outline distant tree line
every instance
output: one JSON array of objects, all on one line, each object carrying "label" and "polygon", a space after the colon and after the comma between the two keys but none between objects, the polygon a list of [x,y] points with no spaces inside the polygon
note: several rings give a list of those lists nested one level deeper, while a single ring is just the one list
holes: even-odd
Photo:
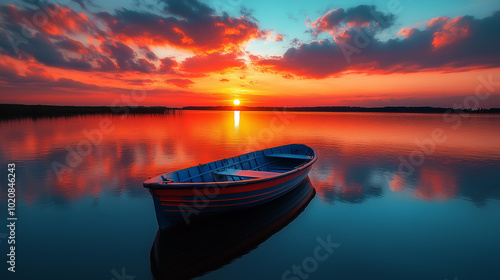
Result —
[{"label": "distant tree line", "polygon": [[265,111],[282,110],[300,112],[373,112],[408,113],[448,113],[446,112],[455,113],[479,113],[496,114],[500,113],[500,108],[480,109],[475,110],[469,109],[460,109],[436,107],[406,107],[402,106],[398,107],[362,107],[340,106],[330,106],[308,107],[257,107],[235,106],[189,106],[181,108],[184,110],[213,110],[236,111],[234,110],[243,111]]},{"label": "distant tree line", "polygon": [[105,114],[152,114],[157,115],[174,113],[175,109],[161,106],[145,107],[141,106],[137,107],[126,107],[90,106],[62,106],[40,105],[31,105],[9,104],[0,104],[0,119],[27,118],[40,118],[61,117],[65,117],[82,115]]},{"label": "distant tree line", "polygon": [[376,112],[399,113],[462,113],[485,114],[500,114],[500,108],[480,109],[475,110],[467,109],[459,109],[435,107],[361,107],[339,106],[305,107],[258,107],[236,106],[189,106],[181,108],[173,108],[161,106],[155,106],[147,107],[143,106],[133,107],[85,106],[63,106],[41,105],[1,104],[0,105],[0,119],[27,118],[38,118],[65,117],[82,115],[105,114],[129,114],[133,115],[138,114],[160,115],[167,114],[174,114],[180,110],[210,110],[233,111],[268,111],[281,110],[300,112]]}]

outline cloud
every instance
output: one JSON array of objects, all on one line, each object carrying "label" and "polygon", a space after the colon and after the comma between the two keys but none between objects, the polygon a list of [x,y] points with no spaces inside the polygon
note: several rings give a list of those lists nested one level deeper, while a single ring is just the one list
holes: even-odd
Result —
[{"label": "cloud", "polygon": [[440,18],[429,21],[425,29],[403,29],[398,33],[406,37],[393,39],[384,42],[373,37],[373,32],[362,27],[344,32],[342,39],[336,42],[331,40],[316,41],[288,49],[283,56],[257,59],[253,59],[253,63],[261,67],[262,71],[268,71],[280,73],[290,73],[302,77],[319,79],[354,71],[370,74],[384,74],[398,72],[405,73],[423,71],[465,71],[477,68],[500,67],[500,29],[500,11],[490,16],[480,20],[469,16],[458,17],[454,19]]},{"label": "cloud", "polygon": [[183,17],[187,19],[191,19],[213,14],[215,11],[205,4],[200,2],[197,0],[186,0],[182,1],[174,0],[159,0],[159,2],[166,4],[164,9],[166,13]]},{"label": "cloud", "polygon": [[119,69],[115,62],[106,56],[101,56],[100,58],[96,60],[96,62],[98,66],[101,71],[107,71],[107,72],[111,71],[115,71]]},{"label": "cloud", "polygon": [[164,81],[168,84],[169,84],[182,88],[187,88],[191,86],[194,82],[188,79],[169,79]]},{"label": "cloud", "polygon": [[230,80],[224,78],[219,80],[221,81],[219,82],[229,82]]},{"label": "cloud", "polygon": [[360,28],[363,27],[380,28],[384,29],[392,25],[395,18],[393,14],[377,11],[375,5],[361,5],[345,10],[342,8],[331,10],[321,17],[311,23],[313,30],[313,34],[316,35],[323,32],[329,32],[333,35],[342,31],[342,29],[356,27]]},{"label": "cloud", "polygon": [[160,73],[174,73],[175,71],[173,68],[178,66],[178,63],[173,58],[169,57],[166,57],[160,60],[160,62],[161,62],[159,70]]},{"label": "cloud", "polygon": [[154,52],[152,51],[151,50],[148,46],[142,45],[143,46],[139,46],[139,47],[144,54],[148,60],[157,61],[158,59],[158,58]]},{"label": "cloud", "polygon": [[[44,4],[43,11],[30,8],[18,8],[13,5],[0,6],[0,17],[2,20],[2,25],[0,28],[0,54],[6,54],[12,57],[20,60],[29,61],[33,59],[45,65],[60,68],[88,71],[93,70],[92,57],[86,56],[90,51],[82,43],[71,38],[65,35],[66,33],[71,34],[90,32],[95,28],[84,14],[77,13],[66,7],[63,8],[52,4]],[[68,52],[73,52],[81,55],[67,55]]]},{"label": "cloud", "polygon": [[37,33],[34,37],[24,38],[25,43],[19,44],[18,47],[17,52],[11,53],[6,52],[14,57],[19,58],[32,57],[38,61],[48,66],[86,71],[91,69],[92,65],[87,60],[80,58],[66,57],[46,35],[42,33]]},{"label": "cloud", "polygon": [[101,42],[101,49],[106,52],[109,56],[115,60],[120,70],[125,71],[135,71],[145,73],[150,73],[156,71],[156,66],[145,59],[144,58],[136,59],[136,54],[134,50],[128,46],[120,42]]},{"label": "cloud", "polygon": [[[212,8],[198,0],[177,1],[159,0],[163,10],[162,15],[122,8],[111,13],[106,11],[93,13],[86,9],[85,4],[92,4],[92,1],[78,1],[85,13],[74,11],[70,7],[51,4],[30,2],[28,7],[9,5],[0,6],[0,54],[5,54],[22,61],[29,61],[33,59],[46,66],[84,71],[107,71],[155,73],[158,65],[158,72],[181,75],[175,68],[178,66],[173,58],[164,59],[157,63],[159,59],[150,47],[155,45],[175,47],[194,52],[196,56],[182,65],[187,72],[219,71],[229,67],[238,66],[244,63],[230,55],[218,55],[222,53],[241,52],[242,45],[252,39],[263,37],[263,33],[254,21],[244,16],[239,17],[231,17],[224,13],[218,16]],[[203,63],[208,61],[213,57],[218,57],[224,60],[213,67],[203,66],[199,68],[189,63],[194,59]]]},{"label": "cloud", "polygon": [[141,58],[136,61],[137,62],[132,62],[131,67],[132,70],[143,73],[152,73],[156,71],[156,66],[144,58]]},{"label": "cloud", "polygon": [[83,13],[79,13],[68,7],[63,7],[47,3],[41,5],[43,9],[38,8],[18,7],[12,5],[8,5],[0,7],[0,13],[6,24],[11,25],[19,25],[29,30],[43,33],[51,36],[55,36],[65,34],[93,34],[100,33],[98,29],[88,17]]},{"label": "cloud", "polygon": [[70,88],[77,89],[94,90],[101,89],[101,87],[96,85],[85,83],[71,79],[63,78],[59,78],[50,86],[57,87]]},{"label": "cloud", "polygon": [[51,89],[63,88],[77,90],[89,90],[108,89],[110,88],[105,88],[92,84],[85,83],[67,78],[55,78],[43,68],[39,67],[34,67],[26,70],[24,74],[19,73],[13,64],[5,62],[0,62],[0,81],[8,82],[8,86],[15,86],[19,89],[35,91],[42,89],[46,90]]},{"label": "cloud", "polygon": [[239,50],[241,45],[252,39],[257,39],[262,35],[257,24],[248,18],[244,17],[230,17],[226,14],[218,15],[208,6],[195,0],[183,1],[164,0],[159,2],[165,3],[165,12],[168,16],[159,15],[151,13],[126,9],[115,10],[114,13],[104,12],[97,13],[97,17],[103,21],[110,32],[124,42],[136,42],[143,45],[155,45],[159,46],[172,45],[180,48],[204,52],[210,52],[224,50]]},{"label": "cloud", "polygon": [[54,45],[60,49],[62,49],[70,51],[76,53],[87,54],[90,52],[80,41],[74,40],[68,37],[64,36],[60,36],[61,38],[60,40],[56,41]]},{"label": "cloud", "polygon": [[[435,18],[431,24],[429,24],[429,28],[436,28],[436,31],[434,33],[432,44],[435,49],[440,48],[444,46],[452,44],[461,39],[468,37],[470,34],[470,25],[473,19],[469,17],[458,17],[452,20],[451,21],[449,18]],[[436,23],[435,19],[437,19],[439,23]]]},{"label": "cloud", "polygon": [[137,85],[141,86],[149,84],[156,82],[156,80],[148,79],[127,79],[125,80],[128,84],[133,85]]},{"label": "cloud", "polygon": [[279,41],[283,41],[284,37],[284,35],[280,34],[278,34],[272,30],[268,31],[263,31],[265,30],[261,31],[261,38],[268,41],[275,41],[275,42]]},{"label": "cloud", "polygon": [[220,72],[230,68],[240,67],[244,66],[244,60],[239,58],[237,53],[228,53],[224,54],[218,53],[212,53],[207,55],[199,55],[187,58],[188,59],[184,60],[180,66],[180,70],[190,73],[199,73]]}]

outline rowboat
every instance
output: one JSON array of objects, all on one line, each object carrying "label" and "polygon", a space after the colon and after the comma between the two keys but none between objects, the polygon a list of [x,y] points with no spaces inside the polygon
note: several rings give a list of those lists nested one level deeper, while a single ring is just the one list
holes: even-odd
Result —
[{"label": "rowboat", "polygon": [[279,198],[259,206],[213,215],[209,218],[193,220],[189,225],[184,223],[172,225],[165,229],[158,231],[152,246],[150,257],[152,275],[155,280],[167,279],[172,280],[194,278],[215,270],[250,252],[296,219],[306,208],[315,195],[315,191],[307,177],[306,179],[292,190]]},{"label": "rowboat", "polygon": [[306,177],[317,157],[316,152],[311,148],[302,144],[291,144],[252,152],[191,167],[152,177],[142,184],[151,192],[158,222],[160,228],[165,228],[174,223],[188,223],[193,219],[210,214],[226,212],[259,205],[268,202],[285,194],[294,188]]}]

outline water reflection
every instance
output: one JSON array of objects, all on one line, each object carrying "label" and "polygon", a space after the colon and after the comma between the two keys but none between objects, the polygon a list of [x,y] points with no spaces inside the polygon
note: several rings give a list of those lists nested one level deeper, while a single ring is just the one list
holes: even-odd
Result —
[{"label": "water reflection", "polygon": [[377,174],[377,170],[365,165],[355,165],[351,166],[344,166],[333,168],[330,170],[325,169],[319,170],[316,174],[320,173],[322,175],[311,175],[315,182],[315,186],[319,194],[323,200],[329,203],[334,204],[336,201],[346,203],[361,203],[370,198],[375,197],[381,197],[384,192],[384,185],[383,178],[379,177],[383,174]]},{"label": "water reflection", "polygon": [[[181,114],[162,116],[129,116],[124,119],[108,116],[115,128],[76,165],[57,178],[52,165],[55,161],[67,165],[68,148],[75,150],[80,141],[87,139],[84,132],[98,128],[103,116],[0,121],[0,162],[16,162],[16,176],[18,183],[16,202],[23,219],[23,229],[18,232],[23,242],[19,245],[26,253],[20,254],[20,263],[26,264],[26,269],[19,271],[18,279],[34,279],[42,274],[44,279],[63,279],[73,271],[84,271],[86,279],[111,278],[110,270],[125,267],[139,279],[151,279],[150,260],[151,239],[157,228],[152,201],[141,183],[148,177],[193,165],[241,154],[240,147],[263,148],[291,143],[303,143],[314,148],[320,157],[309,174],[318,195],[301,218],[282,230],[279,238],[271,238],[258,250],[206,276],[210,279],[235,279],[243,272],[252,271],[253,279],[279,278],[284,271],[311,253],[312,244],[319,233],[332,234],[342,243],[343,253],[333,254],[331,262],[319,268],[312,279],[409,279],[408,271],[415,271],[414,279],[476,278],[484,272],[498,275],[493,269],[500,251],[498,214],[500,205],[500,116],[473,116],[464,120],[459,129],[453,131],[440,115],[387,114],[287,113],[286,122],[271,123],[277,112],[243,112],[236,128],[235,112],[186,111]],[[436,146],[435,151],[410,173],[399,171],[400,157],[406,157],[419,146],[414,141],[427,139],[436,127],[446,131],[449,140]],[[230,245],[220,241],[220,250],[210,267],[200,268],[193,265],[199,273],[219,267],[250,250],[259,243],[242,232],[243,239],[235,239],[237,252],[229,250]],[[302,246],[288,255],[285,249],[299,235]],[[181,229],[165,234],[159,233],[157,247],[163,247],[167,239]],[[86,263],[73,262],[67,256],[76,253],[85,257]],[[66,270],[46,270],[54,263],[65,263]],[[171,256],[161,249],[160,262]],[[268,236],[267,230],[255,226],[262,233],[253,236]],[[205,244],[203,236],[193,234],[198,243]],[[171,272],[153,270],[160,277]],[[206,240],[211,240],[210,232],[204,229]],[[0,169],[0,176],[6,177],[6,169]],[[0,201],[5,202],[7,196],[0,196]]]},{"label": "water reflection", "polygon": [[[380,197],[389,191],[402,193],[411,192],[410,197],[423,200],[442,200],[458,198],[468,200],[479,206],[484,205],[491,199],[500,200],[498,184],[500,177],[498,170],[500,163],[500,116],[478,116],[465,119],[460,128],[455,130],[449,128],[440,115],[392,114],[292,113],[280,131],[262,140],[262,129],[269,128],[271,119],[277,115],[273,112],[244,112],[245,118],[240,118],[240,112],[189,111],[182,114],[159,116],[149,116],[109,117],[115,128],[112,133],[104,135],[101,143],[92,146],[91,151],[75,166],[69,166],[67,161],[69,150],[75,150],[79,142],[87,139],[85,133],[98,128],[103,116],[93,116],[32,120],[13,120],[0,122],[1,130],[10,132],[0,134],[0,159],[5,162],[17,161],[20,165],[19,172],[26,184],[18,193],[24,203],[31,204],[38,202],[60,205],[65,205],[76,199],[91,196],[97,199],[102,192],[109,191],[116,193],[127,192],[135,196],[147,196],[147,192],[135,187],[144,179],[161,173],[240,154],[241,145],[247,143],[256,149],[292,143],[302,143],[314,147],[320,156],[311,173],[311,178],[324,200],[354,203],[360,203],[367,199]],[[401,157],[407,157],[409,153],[419,148],[414,141],[428,138],[432,130],[437,127],[445,130],[448,140],[438,146],[412,174],[404,174],[398,171]],[[53,166],[56,161],[70,167],[57,177]]]},{"label": "water reflection", "polygon": [[234,111],[234,124],[235,128],[238,128],[240,123],[240,111]]},{"label": "water reflection", "polygon": [[333,204],[337,201],[348,203],[361,203],[370,198],[380,198],[388,191],[404,194],[411,198],[426,201],[446,201],[458,198],[473,202],[477,206],[483,206],[491,199],[500,200],[500,175],[496,171],[498,164],[486,162],[479,162],[474,166],[455,163],[451,166],[443,160],[433,160],[410,174],[398,171],[398,166],[391,162],[382,160],[372,163],[349,163],[339,166],[322,163],[322,166],[317,167],[310,175],[321,198],[326,202]]},{"label": "water reflection", "polygon": [[217,269],[248,253],[293,221],[305,208],[316,194],[308,177],[302,183],[289,193],[280,198],[263,205],[222,215],[217,215],[192,221],[189,225],[182,224],[173,226],[167,229],[158,231],[151,252],[151,268],[155,279],[189,279]]}]

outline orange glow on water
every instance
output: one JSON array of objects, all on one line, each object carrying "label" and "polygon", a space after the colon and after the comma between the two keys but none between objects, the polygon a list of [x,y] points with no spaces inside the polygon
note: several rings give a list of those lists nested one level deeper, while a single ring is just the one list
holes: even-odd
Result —
[{"label": "orange glow on water", "polygon": [[[396,114],[314,113],[226,111],[179,111],[174,114],[162,116],[129,116],[123,120],[118,116],[109,116],[114,128],[113,132],[104,135],[100,144],[92,147],[91,152],[74,167],[68,166],[71,171],[64,172],[59,181],[51,165],[55,161],[67,165],[68,149],[75,151],[81,143],[87,139],[84,132],[95,131],[103,117],[99,116],[33,120],[20,120],[2,123],[1,127],[13,132],[0,134],[0,143],[10,143],[1,147],[5,158],[32,161],[39,159],[48,160],[50,165],[45,164],[43,181],[36,183],[52,186],[52,191],[69,199],[88,196],[97,196],[107,188],[127,185],[123,178],[135,178],[138,188],[144,179],[161,173],[240,154],[250,150],[254,150],[291,143],[304,143],[315,148],[320,156],[310,175],[314,185],[322,197],[333,191],[345,198],[360,198],[374,189],[361,176],[374,179],[381,176],[368,166],[383,161],[389,161],[392,167],[397,169],[398,157],[407,157],[411,152],[420,148],[414,141],[428,139],[433,129],[440,127],[446,131],[449,140],[437,146],[433,154],[428,156],[423,167],[417,167],[413,175],[418,183],[414,184],[410,178],[392,171],[376,182],[381,186],[397,192],[414,189],[414,197],[426,200],[452,198],[457,196],[458,185],[455,173],[435,167],[441,162],[452,161],[457,163],[470,161],[478,163],[500,160],[500,120],[497,116],[483,117],[477,116],[465,119],[459,130],[454,130],[438,115]],[[29,189],[30,201],[34,201],[42,194],[36,189]],[[342,164],[338,163],[340,157]]]}]

